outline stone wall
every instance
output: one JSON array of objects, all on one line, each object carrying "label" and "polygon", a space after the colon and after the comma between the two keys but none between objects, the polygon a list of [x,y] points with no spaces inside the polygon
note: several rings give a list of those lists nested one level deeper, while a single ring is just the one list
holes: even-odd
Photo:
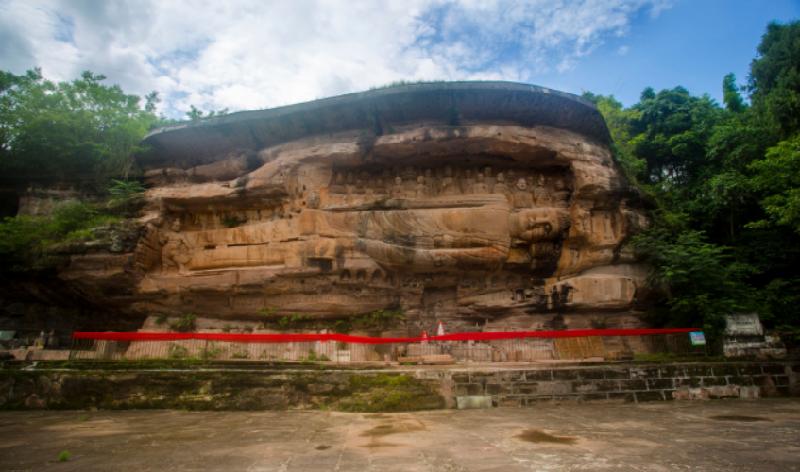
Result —
[{"label": "stone wall", "polygon": [[205,370],[185,369],[180,371],[172,370],[0,370],[0,410],[29,409],[149,409],[238,410],[329,409],[341,411],[405,411],[435,409],[445,406],[445,401],[439,392],[439,383],[434,380],[419,379],[402,372],[259,370],[244,372],[237,370]]},{"label": "stone wall", "polygon": [[263,364],[244,365],[216,364],[95,363],[73,364],[40,364],[37,371],[14,368],[0,370],[0,409],[78,409],[93,408],[116,409],[165,408],[211,410],[331,409],[345,411],[404,411],[455,407],[459,398],[481,398],[484,405],[511,407],[531,406],[542,401],[608,401],[631,402],[674,400],[695,400],[800,395],[800,362],[766,362],[575,366],[544,368],[478,370],[434,368],[371,370],[327,370],[311,364],[302,369],[283,369]]},{"label": "stone wall", "polygon": [[630,402],[724,398],[757,398],[762,397],[800,395],[798,380],[800,373],[800,363],[689,363],[685,364],[581,367],[564,367],[560,368],[457,372],[451,375],[454,396],[490,396],[494,406],[528,406],[543,401],[566,401],[614,400]]}]

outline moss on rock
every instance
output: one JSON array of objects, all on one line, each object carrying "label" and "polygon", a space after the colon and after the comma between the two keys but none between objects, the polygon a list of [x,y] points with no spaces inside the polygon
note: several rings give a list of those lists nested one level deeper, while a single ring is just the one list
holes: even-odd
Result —
[{"label": "moss on rock", "polygon": [[162,370],[142,371],[125,370],[119,371],[100,370],[54,371],[1,370],[0,375],[0,409],[80,409],[91,408],[114,409],[143,409],[158,408],[200,410],[243,410],[324,409],[359,412],[406,411],[440,408],[444,406],[444,400],[430,383],[402,374],[368,374],[355,371],[213,371],[195,370],[173,371]]}]

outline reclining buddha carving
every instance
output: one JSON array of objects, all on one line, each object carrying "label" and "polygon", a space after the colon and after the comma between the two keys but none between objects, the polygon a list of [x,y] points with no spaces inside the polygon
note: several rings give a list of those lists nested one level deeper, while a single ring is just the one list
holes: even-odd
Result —
[{"label": "reclining buddha carving", "polygon": [[[624,245],[627,238],[646,223],[637,194],[627,185],[612,157],[603,121],[592,106],[572,96],[514,84],[478,83],[392,89],[280,109],[271,115],[233,115],[186,128],[165,129],[147,139],[153,151],[141,159],[148,187],[143,223],[146,229],[134,255],[137,277],[132,309],[144,312],[194,312],[202,316],[230,319],[254,317],[264,307],[279,313],[301,313],[318,318],[336,318],[392,307],[403,308],[411,331],[425,326],[431,319],[444,320],[450,329],[548,327],[556,317],[572,327],[582,327],[600,315],[626,325],[637,323],[636,304],[643,286],[644,271]],[[452,106],[462,111],[457,124],[444,119]]]}]

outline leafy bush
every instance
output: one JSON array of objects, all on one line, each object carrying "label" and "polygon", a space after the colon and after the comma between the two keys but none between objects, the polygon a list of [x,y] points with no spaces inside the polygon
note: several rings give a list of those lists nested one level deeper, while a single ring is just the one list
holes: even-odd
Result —
[{"label": "leafy bush", "polygon": [[201,359],[206,360],[212,359],[217,359],[223,352],[221,348],[215,347],[211,347],[202,349],[200,353]]},{"label": "leafy bush", "polygon": [[57,206],[50,215],[32,216],[24,215],[6,218],[0,222],[0,258],[7,262],[6,268],[22,271],[30,269],[38,269],[46,267],[53,262],[47,253],[48,248],[57,243],[90,239],[94,237],[93,229],[120,222],[120,218],[100,211],[92,205],[77,201],[69,201]]},{"label": "leafy bush", "polygon": [[108,191],[110,198],[108,203],[109,207],[117,209],[128,210],[136,201],[141,199],[146,189],[140,182],[133,180],[122,180],[112,179]]},{"label": "leafy bush", "polygon": [[311,315],[300,313],[294,313],[277,317],[275,308],[264,308],[258,312],[264,317],[261,327],[281,330],[300,329],[330,329],[339,333],[345,333],[355,330],[383,331],[397,325],[405,319],[402,310],[398,309],[375,310],[367,313],[355,314],[336,320],[318,319]]},{"label": "leafy bush", "polygon": [[191,313],[187,313],[182,316],[176,321],[169,325],[171,330],[179,332],[190,332],[196,330],[196,315]]},{"label": "leafy bush", "polygon": [[724,326],[724,315],[750,310],[752,293],[743,282],[753,269],[749,265],[733,260],[729,248],[708,243],[702,232],[687,230],[675,232],[664,226],[657,226],[634,237],[633,244],[636,249],[651,265],[650,283],[660,296],[663,304],[668,310],[661,319],[653,320],[658,323],[692,327],[701,327],[712,336],[719,333]]},{"label": "leafy bush", "polygon": [[228,228],[234,228],[242,225],[247,222],[247,218],[241,218],[235,215],[225,215],[221,220],[223,225]]},{"label": "leafy bush", "polygon": [[182,359],[188,357],[188,350],[184,347],[180,345],[174,344],[170,344],[168,350],[168,357],[171,359]]},{"label": "leafy bush", "polygon": [[366,313],[354,315],[344,319],[336,320],[333,325],[334,331],[344,333],[356,330],[360,330],[383,331],[397,325],[405,319],[404,314],[401,309],[382,309]]},{"label": "leafy bush", "polygon": [[303,361],[310,362],[323,362],[330,361],[330,359],[324,354],[318,355],[315,350],[310,350],[309,349],[307,357]]},{"label": "leafy bush", "polygon": [[751,223],[752,227],[767,227],[771,224],[788,226],[800,235],[800,133],[789,140],[782,141],[775,146],[768,149],[764,159],[753,161],[749,166],[755,173],[752,179],[754,187],[765,194],[761,202],[767,217],[763,220]]}]

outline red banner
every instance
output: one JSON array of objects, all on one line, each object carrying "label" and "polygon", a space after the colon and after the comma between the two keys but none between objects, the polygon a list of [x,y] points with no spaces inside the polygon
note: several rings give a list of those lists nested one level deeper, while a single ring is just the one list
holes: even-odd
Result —
[{"label": "red banner", "polygon": [[201,340],[252,343],[277,343],[331,341],[347,343],[362,344],[414,343],[426,341],[482,341],[536,338],[558,338],[604,336],[631,336],[677,334],[702,330],[694,328],[643,328],[641,329],[585,329],[550,331],[469,332],[447,334],[439,336],[386,338],[381,337],[356,336],[334,333],[256,334],[152,332],[73,332],[73,339],[82,339],[125,341],[152,341]]}]

